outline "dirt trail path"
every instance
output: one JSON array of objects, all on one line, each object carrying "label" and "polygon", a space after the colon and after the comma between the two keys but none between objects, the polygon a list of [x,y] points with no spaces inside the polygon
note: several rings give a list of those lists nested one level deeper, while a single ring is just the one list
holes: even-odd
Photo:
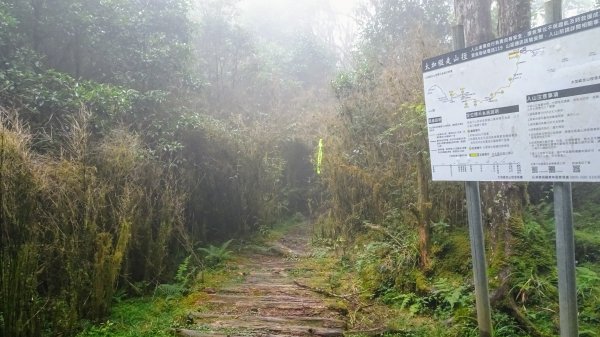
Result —
[{"label": "dirt trail path", "polygon": [[201,313],[190,313],[188,318],[194,329],[177,329],[178,335],[188,337],[251,336],[342,336],[346,323],[341,315],[328,307],[324,298],[314,292],[297,286],[294,281],[299,279],[298,275],[292,276],[302,258],[308,251],[310,232],[309,225],[300,224],[288,231],[285,236],[274,244],[274,249],[280,254],[268,254],[252,253],[247,256],[247,262],[239,267],[245,278],[241,283],[215,290],[206,289],[209,310]]}]

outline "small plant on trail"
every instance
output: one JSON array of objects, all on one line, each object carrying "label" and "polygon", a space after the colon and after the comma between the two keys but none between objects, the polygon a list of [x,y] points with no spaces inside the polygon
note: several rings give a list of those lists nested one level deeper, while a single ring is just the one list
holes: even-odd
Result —
[{"label": "small plant on trail", "polygon": [[175,277],[175,281],[179,284],[183,286],[187,286],[192,278],[196,270],[196,268],[190,266],[190,260],[192,256],[190,254],[189,256],[185,258],[181,264],[179,266]]},{"label": "small plant on trail", "polygon": [[114,335],[114,333],[115,323],[114,323],[109,320],[104,323],[101,323],[97,326],[92,326],[85,330],[85,331],[78,335],[80,337],[109,337]]},{"label": "small plant on trail", "polygon": [[215,268],[221,266],[225,262],[230,259],[232,255],[232,251],[228,249],[229,246],[233,240],[230,240],[219,246],[210,245],[207,247],[202,247],[198,249],[205,254],[204,260],[206,267],[211,268]]},{"label": "small plant on trail", "polygon": [[495,323],[494,332],[494,336],[501,337],[521,337],[527,336],[526,332],[521,329],[516,321],[512,317],[505,313],[500,311],[493,311],[492,317]]},{"label": "small plant on trail", "polygon": [[446,310],[451,312],[458,308],[469,307],[473,305],[473,299],[470,295],[469,287],[465,285],[458,285],[445,278],[441,278],[434,282],[432,292],[430,296],[429,302],[433,302],[437,303],[438,310]]},{"label": "small plant on trail", "polygon": [[155,292],[155,296],[164,297],[166,300],[180,298],[186,292],[186,288],[183,285],[175,283],[177,284],[161,284],[157,286]]},{"label": "small plant on trail", "polygon": [[258,229],[258,231],[263,237],[267,237],[270,233],[271,231],[271,227],[267,225],[263,224],[261,224]]},{"label": "small plant on trail", "polygon": [[400,293],[390,288],[382,297],[383,303],[393,306],[400,309],[404,309],[408,310],[411,315],[421,314],[426,307],[426,303],[424,298],[417,295],[411,292],[407,293]]},{"label": "small plant on trail", "polygon": [[181,263],[178,267],[176,274],[174,278],[175,283],[171,284],[162,284],[158,285],[155,291],[155,295],[164,297],[168,299],[173,298],[179,298],[189,291],[198,271],[202,267],[195,266],[191,260],[193,255],[188,255]]}]

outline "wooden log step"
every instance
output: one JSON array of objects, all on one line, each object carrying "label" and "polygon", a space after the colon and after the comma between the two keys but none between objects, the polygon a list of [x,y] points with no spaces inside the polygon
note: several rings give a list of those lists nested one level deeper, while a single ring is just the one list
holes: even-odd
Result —
[{"label": "wooden log step", "polygon": [[266,282],[264,281],[275,283],[286,283],[290,280],[288,276],[286,275],[279,274],[275,273],[266,273],[262,275],[260,274],[250,274],[245,276],[244,278],[246,282],[245,283],[248,281],[254,280],[256,283],[261,282]]},{"label": "wooden log step", "polygon": [[237,329],[255,332],[263,332],[296,336],[311,336],[334,337],[343,336],[343,330],[339,328],[329,328],[300,325],[285,325],[275,322],[264,322],[238,321],[233,320],[229,321],[217,321],[202,325],[211,330],[217,331],[223,329]]},{"label": "wooden log step", "polygon": [[273,277],[282,277],[287,276],[287,272],[284,270],[270,270],[265,269],[261,270],[257,270],[241,272],[247,277],[250,276],[264,276],[269,278],[267,279],[269,279]]},{"label": "wooden log step", "polygon": [[185,337],[233,337],[225,334],[218,334],[195,331],[190,329],[184,329],[176,328],[178,329],[174,329],[174,331],[178,336]]},{"label": "wooden log step", "polygon": [[245,268],[250,271],[255,270],[278,269],[290,269],[297,268],[297,263],[291,262],[286,262],[282,260],[278,259],[277,260],[269,261],[262,261],[259,263],[251,265],[246,265],[239,268],[245,267]]},{"label": "wooden log step", "polygon": [[243,315],[259,315],[276,317],[279,316],[311,316],[315,317],[324,316],[332,316],[339,317],[337,313],[332,311],[326,307],[321,306],[317,307],[313,305],[298,305],[294,306],[290,305],[285,306],[281,305],[275,306],[267,304],[265,305],[251,305],[253,304],[239,305],[213,303],[211,307],[212,312],[220,314]]},{"label": "wooden log step", "polygon": [[261,296],[264,295],[295,295],[299,296],[306,297],[314,293],[305,289],[292,285],[293,286],[267,287],[256,287],[252,286],[241,288],[227,288],[218,290],[217,294],[244,294]]},{"label": "wooden log step", "polygon": [[[289,282],[277,283],[264,283],[264,279],[262,283],[257,283],[250,285],[245,284],[243,287],[246,289],[260,288],[264,289],[279,288],[291,288],[296,289],[300,288],[296,285],[290,280]],[[224,288],[224,290],[231,289],[240,289],[240,287],[232,287],[228,288]]]},{"label": "wooden log step", "polygon": [[321,309],[326,308],[322,302],[312,300],[303,302],[299,301],[294,302],[284,301],[229,301],[220,299],[216,299],[205,302],[211,304],[224,305],[222,306],[232,305],[236,307],[244,307],[263,308],[282,309],[280,310],[293,309],[312,309],[310,308]]},{"label": "wooden log step", "polygon": [[272,334],[264,333],[257,333],[249,334],[245,332],[238,334],[232,334],[230,333],[226,334],[222,333],[206,332],[197,331],[189,329],[174,329],[174,331],[178,336],[183,337],[295,337],[288,335]]},{"label": "wooden log step", "polygon": [[214,314],[206,314],[195,312],[193,312],[188,315],[193,319],[202,320],[210,320],[217,319],[221,321],[226,320],[233,320],[251,322],[269,322],[290,325],[303,325],[320,326],[330,328],[345,328],[347,324],[343,320],[318,316],[314,317],[306,316],[288,316],[274,317],[276,316],[240,315]]},{"label": "wooden log step", "polygon": [[235,302],[261,301],[289,303],[322,303],[322,300],[314,298],[301,297],[297,296],[283,295],[280,294],[276,295],[263,295],[243,294],[245,295],[237,294],[212,294],[210,297],[209,302],[213,299]]}]

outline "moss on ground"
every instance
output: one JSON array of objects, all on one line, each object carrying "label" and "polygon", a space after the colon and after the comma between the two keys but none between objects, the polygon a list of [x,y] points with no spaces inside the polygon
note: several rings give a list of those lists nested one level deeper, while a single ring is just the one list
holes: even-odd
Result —
[{"label": "moss on ground", "polygon": [[114,306],[109,319],[105,322],[100,324],[87,327],[78,337],[132,337],[136,336],[147,337],[161,337],[171,336],[170,329],[186,323],[183,320],[185,309],[176,299],[152,298],[138,298],[124,301]]},{"label": "moss on ground", "polygon": [[227,266],[213,270],[207,270],[200,272],[187,295],[175,294],[170,295],[166,294],[122,300],[114,304],[109,317],[105,322],[98,324],[83,322],[83,330],[77,337],[159,337],[173,336],[172,329],[186,326],[187,313],[191,311],[204,312],[210,309],[205,303],[208,294],[195,290],[226,287],[241,282],[244,276],[237,266],[245,260],[241,257],[235,257]]},{"label": "moss on ground", "polygon": [[297,215],[254,237],[250,242],[242,243],[235,247],[236,253],[225,265],[218,268],[202,270],[198,272],[189,288],[185,290],[177,284],[171,284],[161,285],[156,288],[172,289],[173,291],[154,292],[154,296],[141,297],[122,300],[116,298],[109,317],[103,323],[82,322],[82,331],[76,337],[160,337],[173,336],[172,329],[181,327],[185,327],[187,323],[187,315],[190,311],[201,312],[210,311],[210,306],[206,304],[207,294],[199,290],[210,288],[215,290],[231,286],[243,281],[248,271],[241,266],[248,264],[244,253],[253,249],[268,252],[267,243],[278,240],[295,225],[299,224],[303,219]]}]

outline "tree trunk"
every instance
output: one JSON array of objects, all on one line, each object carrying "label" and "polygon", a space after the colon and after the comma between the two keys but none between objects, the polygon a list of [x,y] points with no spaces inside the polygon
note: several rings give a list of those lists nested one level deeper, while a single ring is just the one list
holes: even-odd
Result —
[{"label": "tree trunk", "polygon": [[39,0],[31,0],[30,4],[32,9],[32,29],[32,46],[33,50],[39,52],[41,47],[41,41],[42,39],[40,29],[40,25],[42,18],[42,11],[43,1]]},{"label": "tree trunk", "polygon": [[431,203],[429,189],[429,180],[428,171],[426,168],[424,157],[422,153],[419,153],[417,157],[417,174],[418,196],[417,206],[418,208],[418,217],[419,248],[421,268],[424,270],[428,270],[431,265],[430,251],[431,233],[430,223],[431,221]]},{"label": "tree trunk", "polygon": [[493,38],[491,18],[491,0],[455,0],[454,3],[455,12],[458,23],[464,26],[465,36],[465,42],[467,46],[473,45],[487,41]]},{"label": "tree trunk", "polygon": [[497,30],[499,36],[505,36],[527,30],[530,28],[531,18],[531,0],[498,0],[499,11],[498,14],[498,25]]},{"label": "tree trunk", "polygon": [[[508,183],[489,183],[482,186],[482,198],[485,208],[486,221],[489,226],[493,242],[491,256],[493,260],[500,255],[505,265],[506,260],[511,254],[511,244],[512,238],[511,229],[522,221],[523,206],[526,201],[526,195],[524,186],[520,184]],[[491,27],[491,8],[489,0],[455,0],[455,6],[456,16],[465,29],[465,39],[466,45],[472,45],[484,42],[492,38]],[[499,0],[499,21],[498,30],[503,35],[509,35],[530,28],[531,5],[529,0]],[[500,276],[508,277],[508,271],[502,270]]]},{"label": "tree trunk", "polygon": [[[489,225],[492,238],[492,256],[501,266],[498,277],[500,284],[491,297],[496,299],[494,304],[506,308],[528,333],[533,336],[544,336],[537,329],[526,317],[515,303],[510,291],[512,269],[509,260],[514,253],[512,249],[514,240],[513,233],[523,228],[523,214],[527,199],[526,184],[520,183],[504,183],[496,182],[483,185],[483,200],[488,206],[486,213],[486,219]],[[527,30],[531,25],[531,0],[498,0],[498,25],[497,30],[499,36],[507,36]]]},{"label": "tree trunk", "polygon": [[[483,202],[488,206],[485,213],[491,232],[493,245],[492,250],[492,259],[500,257],[505,267],[500,270],[500,279],[508,278],[510,274],[510,265],[507,260],[512,254],[513,231],[523,223],[523,210],[527,200],[526,195],[526,186],[522,184],[494,182],[494,183],[483,184]],[[527,0],[498,0],[499,14],[498,30],[500,36],[511,35],[529,29],[531,20],[531,2]]]},{"label": "tree trunk", "polygon": [[[526,185],[522,184],[494,182],[495,183],[482,184],[482,198],[484,206],[485,218],[491,237],[491,259],[500,269],[498,277],[498,286],[491,297],[491,305],[506,307],[533,337],[541,335],[530,322],[522,319],[525,317],[515,305],[510,293],[510,282],[511,268],[508,260],[512,253],[513,238],[512,231],[522,226],[523,222],[523,210],[527,200],[526,195]],[[463,25],[465,30],[465,40],[467,47],[492,39],[491,20],[491,5],[489,0],[455,0],[455,10],[458,23]],[[529,0],[498,0],[499,12],[499,20],[497,30],[500,36],[510,35],[530,28],[531,4]]]}]

